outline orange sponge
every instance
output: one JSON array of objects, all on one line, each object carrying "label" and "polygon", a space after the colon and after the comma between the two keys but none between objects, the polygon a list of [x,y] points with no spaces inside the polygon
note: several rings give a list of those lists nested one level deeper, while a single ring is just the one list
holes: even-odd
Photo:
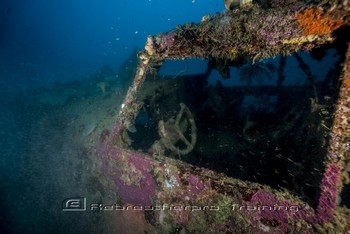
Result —
[{"label": "orange sponge", "polygon": [[334,19],[332,15],[329,13],[324,13],[323,10],[316,8],[309,8],[305,10],[296,14],[296,18],[298,22],[299,26],[303,28],[303,34],[304,36],[311,35],[321,35],[329,33],[343,25],[343,22],[340,20]]}]

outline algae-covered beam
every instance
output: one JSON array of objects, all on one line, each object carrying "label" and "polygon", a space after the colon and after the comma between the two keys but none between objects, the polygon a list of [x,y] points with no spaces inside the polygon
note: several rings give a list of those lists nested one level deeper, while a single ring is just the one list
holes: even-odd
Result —
[{"label": "algae-covered beam", "polygon": [[332,220],[334,216],[334,209],[336,205],[336,200],[342,189],[343,184],[349,183],[349,175],[345,168],[349,168],[350,154],[350,88],[350,44],[346,53],[345,61],[343,67],[343,73],[341,79],[341,84],[339,92],[338,103],[337,101],[333,125],[331,130],[327,157],[326,168],[323,174],[323,177],[320,188],[320,196],[317,208],[317,213],[320,219],[323,223]]},{"label": "algae-covered beam", "polygon": [[138,90],[142,85],[144,81],[147,70],[148,71],[150,64],[150,58],[147,56],[141,56],[143,55],[139,56],[139,62],[134,79],[132,84],[129,88],[123,103],[122,102],[121,109],[119,115],[119,119],[121,122],[124,128],[128,128],[133,122],[139,110],[142,106],[142,103],[138,103],[136,99]]},{"label": "algae-covered beam", "polygon": [[254,61],[255,60],[282,54],[284,55],[299,50],[309,50],[317,46],[334,40],[332,33],[340,27],[349,23],[349,17],[350,11],[345,0],[343,4],[330,2],[329,0],[327,4],[307,5],[302,1],[293,1],[293,4],[277,4],[273,7],[269,8],[264,8],[257,4],[242,7],[235,10],[229,10],[223,13],[212,16],[204,16],[201,22],[197,24],[193,23],[188,23],[177,27],[172,31],[148,37],[145,49],[147,53],[151,58],[163,60],[168,59],[199,58],[212,58],[234,60],[241,58],[249,58]]},{"label": "algae-covered beam", "polygon": [[[343,65],[343,73],[341,77],[341,82],[338,99],[336,106],[335,115],[333,121],[333,125],[331,129],[329,144],[329,148],[327,156],[327,160],[331,163],[336,163],[340,164],[341,168],[345,168],[350,166],[350,43],[348,49],[346,53],[345,61]],[[345,171],[343,175],[343,180],[349,182],[350,182],[348,175]]]}]

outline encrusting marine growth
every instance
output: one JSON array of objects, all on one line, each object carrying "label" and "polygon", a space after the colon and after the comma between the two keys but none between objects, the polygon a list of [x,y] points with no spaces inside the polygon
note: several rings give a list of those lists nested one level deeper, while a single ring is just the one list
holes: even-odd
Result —
[{"label": "encrusting marine growth", "polygon": [[[158,127],[160,140],[154,143],[152,150],[161,152],[156,160],[129,148],[131,144],[128,140],[126,129],[133,124],[138,113],[144,104],[137,98],[139,90],[146,78],[147,73],[155,71],[161,66],[164,60],[173,59],[202,58],[209,59],[214,67],[225,73],[228,67],[244,65],[241,78],[248,83],[261,82],[254,72],[261,71],[268,77],[272,70],[278,71],[279,83],[283,82],[283,74],[267,64],[260,64],[259,60],[274,56],[284,56],[303,50],[307,51],[337,42],[339,31],[349,29],[350,8],[347,1],[312,1],[307,4],[303,1],[273,1],[261,5],[254,3],[246,4],[240,8],[236,6],[243,1],[224,1],[228,12],[204,17],[198,24],[190,23],[178,26],[172,31],[148,37],[144,49],[138,53],[139,61],[134,80],[121,107],[117,123],[112,131],[105,130],[101,135],[101,139],[96,146],[96,153],[102,163],[102,169],[116,185],[120,197],[123,203],[147,206],[163,204],[189,204],[188,210],[183,207],[173,210],[168,208],[153,210],[154,224],[166,231],[183,229],[195,232],[205,231],[260,233],[344,233],[350,231],[350,225],[342,219],[337,219],[335,213],[340,214],[336,202],[346,177],[346,168],[350,159],[345,144],[350,140],[350,123],[348,119],[350,107],[350,48],[346,53],[342,51],[343,68],[333,124],[330,128],[330,134],[325,162],[325,167],[319,187],[320,192],[317,204],[312,206],[284,190],[277,190],[265,185],[227,177],[222,174],[163,156],[167,149],[184,156],[193,150],[198,139],[197,128],[194,118],[188,107],[182,103],[178,117],[159,122]],[[295,55],[299,65],[312,83],[312,75],[301,58]],[[214,215],[213,211],[215,204],[231,204],[231,209],[223,209]],[[310,101],[311,108],[318,107],[317,90]],[[191,140],[186,139],[182,134],[186,129],[190,129]],[[186,149],[181,149],[174,145],[181,139]],[[199,213],[193,212],[193,204],[203,212]],[[283,68],[286,61],[281,57],[280,63]],[[126,173],[125,167],[133,169]],[[183,113],[187,116],[186,120],[182,117]],[[212,201],[211,206],[205,203]],[[290,159],[292,165],[297,164]]]}]

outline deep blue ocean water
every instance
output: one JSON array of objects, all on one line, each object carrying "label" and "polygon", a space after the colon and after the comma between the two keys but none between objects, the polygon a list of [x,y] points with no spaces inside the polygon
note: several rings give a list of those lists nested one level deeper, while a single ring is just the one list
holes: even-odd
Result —
[{"label": "deep blue ocean water", "polygon": [[102,66],[109,65],[115,69],[120,67],[135,48],[142,48],[148,35],[171,30],[177,25],[187,22],[199,22],[203,15],[224,11],[223,2],[218,0],[207,1],[201,0],[182,0],[176,1],[144,0],[132,1],[110,0],[100,1],[94,0],[90,1],[76,0],[51,1],[37,0],[32,1],[18,0],[13,1],[7,0],[1,0],[0,26],[1,34],[0,40],[1,44],[1,70],[11,74],[16,73],[18,78],[2,81],[2,85],[12,84],[21,89],[51,84],[56,81],[63,82],[85,78]]}]

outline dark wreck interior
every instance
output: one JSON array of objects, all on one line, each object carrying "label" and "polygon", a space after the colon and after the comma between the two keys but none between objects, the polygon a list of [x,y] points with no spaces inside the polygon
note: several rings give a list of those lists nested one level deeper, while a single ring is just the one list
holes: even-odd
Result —
[{"label": "dark wreck interior", "polygon": [[[337,90],[341,59],[334,48],[324,48],[307,53],[295,53],[291,55],[254,63],[248,62],[236,66],[238,76],[229,78],[237,80],[234,85],[225,85],[219,80],[213,85],[208,85],[208,78],[214,67],[209,60],[207,71],[197,75],[162,77],[149,75],[139,93],[138,98],[143,104],[133,125],[127,131],[131,149],[140,150],[152,157],[164,156],[176,158],[191,164],[224,173],[230,177],[265,184],[277,189],[286,189],[315,207],[318,196],[318,190],[324,168],[324,162],[327,152],[329,133],[337,99]],[[305,61],[320,61],[324,59],[329,60],[324,77],[313,73],[313,68]],[[293,72],[298,69],[302,77],[293,77],[293,74],[287,74],[286,69],[290,63],[296,63]]]}]

